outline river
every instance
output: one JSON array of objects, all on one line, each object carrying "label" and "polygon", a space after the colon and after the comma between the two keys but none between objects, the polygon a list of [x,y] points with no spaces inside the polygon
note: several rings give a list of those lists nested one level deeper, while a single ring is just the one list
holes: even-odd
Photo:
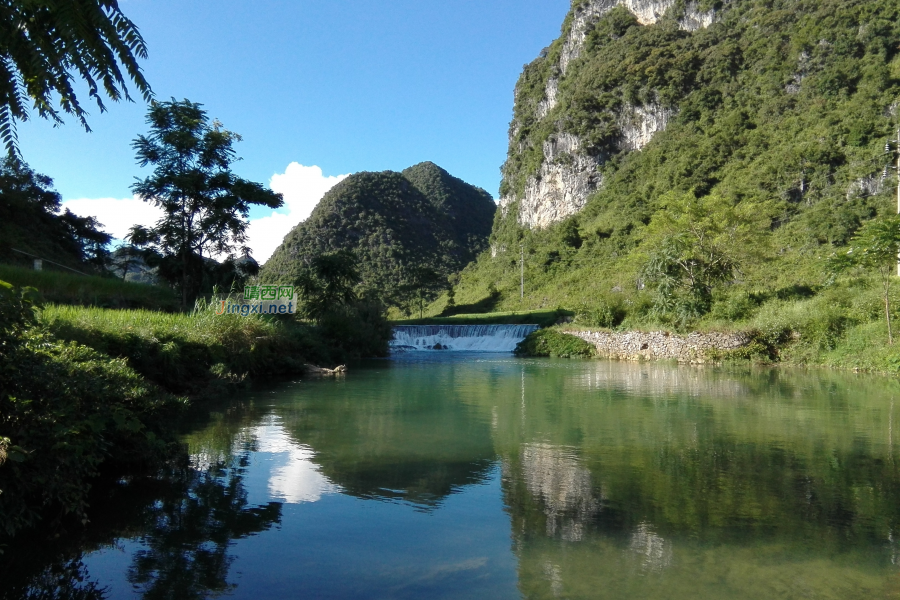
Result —
[{"label": "river", "polygon": [[895,380],[821,371],[702,367],[586,360],[520,359],[504,353],[412,352],[354,365],[345,377],[265,385],[221,404],[187,436],[190,462],[159,476],[126,478],[97,496],[88,528],[53,547],[7,549],[7,557],[17,556],[17,569],[5,572],[5,597],[78,598],[201,598],[222,594],[236,598],[358,598],[863,599],[900,597],[900,473],[897,450],[900,386]]}]

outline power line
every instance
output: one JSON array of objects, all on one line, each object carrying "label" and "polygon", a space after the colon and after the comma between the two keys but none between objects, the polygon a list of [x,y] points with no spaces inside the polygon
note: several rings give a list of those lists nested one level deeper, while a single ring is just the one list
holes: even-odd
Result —
[{"label": "power line", "polygon": [[13,248],[10,248],[10,250],[29,256],[60,267],[68,270],[72,271],[81,275],[89,276],[88,274],[55,262],[41,257],[30,253]]}]

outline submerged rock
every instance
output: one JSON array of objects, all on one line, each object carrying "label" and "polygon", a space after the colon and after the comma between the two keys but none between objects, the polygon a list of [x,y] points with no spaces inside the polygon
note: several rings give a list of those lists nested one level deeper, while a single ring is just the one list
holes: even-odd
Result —
[{"label": "submerged rock", "polygon": [[307,375],[334,376],[346,374],[347,369],[346,365],[340,365],[332,369],[325,368],[310,364],[305,364],[304,367]]}]

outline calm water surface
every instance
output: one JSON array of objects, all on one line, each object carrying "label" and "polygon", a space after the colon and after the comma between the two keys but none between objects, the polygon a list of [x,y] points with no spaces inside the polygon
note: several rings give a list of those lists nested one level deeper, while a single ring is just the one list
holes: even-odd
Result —
[{"label": "calm water surface", "polygon": [[87,533],[33,559],[8,589],[38,597],[201,598],[223,594],[237,598],[362,598],[859,599],[900,597],[900,481],[895,423],[900,417],[900,387],[895,381],[822,372],[723,369],[593,361],[523,360],[505,355],[416,353],[357,366],[344,379],[300,381],[256,390],[222,408],[186,437],[191,463],[163,477],[126,480],[99,498]]}]

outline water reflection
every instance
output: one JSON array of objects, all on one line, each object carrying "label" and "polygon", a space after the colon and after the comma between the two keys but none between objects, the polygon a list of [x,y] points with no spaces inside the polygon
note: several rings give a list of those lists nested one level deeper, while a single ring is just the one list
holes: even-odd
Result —
[{"label": "water reflection", "polygon": [[[236,557],[230,550],[235,541],[264,531],[281,521],[281,504],[272,501],[259,506],[248,503],[244,478],[250,454],[250,450],[232,451],[238,445],[232,436],[210,435],[217,430],[215,425],[204,432],[204,451],[191,456],[191,463],[173,467],[157,474],[142,474],[99,489],[92,501],[91,526],[74,534],[57,539],[57,532],[30,532],[30,540],[15,540],[0,562],[0,599],[96,599],[120,596],[124,592],[139,594],[145,598],[203,598],[232,591],[235,586],[228,574]],[[85,557],[92,553],[113,557],[128,588],[118,589],[110,585],[110,573],[97,572]],[[123,539],[130,550],[129,554],[123,554]]]},{"label": "water reflection", "polygon": [[136,539],[140,547],[133,555],[133,561],[127,572],[127,579],[145,599],[166,598],[192,599],[231,591],[235,584],[228,582],[228,573],[235,556],[229,553],[229,547],[235,540],[264,531],[280,521],[281,505],[274,501],[262,506],[248,506],[246,490],[243,485],[241,468],[246,459],[244,454],[236,465],[218,465],[202,472],[191,470],[185,473],[184,490],[179,494],[159,498],[148,507],[145,528]]},{"label": "water reflection", "polygon": [[106,518],[112,525],[26,579],[50,591],[53,574],[89,583],[63,585],[55,597],[99,597],[103,587],[117,584],[91,551],[125,543],[124,581],[148,598],[210,596],[285,597],[306,593],[312,597],[734,598],[900,598],[900,475],[894,449],[894,398],[900,398],[900,385],[891,380],[815,372],[680,367],[656,364],[429,356],[354,369],[344,380],[301,382],[258,391],[240,410],[227,409],[187,437],[192,466],[119,503],[130,511]]},{"label": "water reflection", "polygon": [[514,475],[509,461],[504,461],[504,475],[508,482],[519,475],[531,496],[541,504],[546,519],[545,532],[550,537],[560,536],[565,541],[579,541],[583,538],[585,524],[592,521],[601,508],[602,494],[595,495],[591,481],[591,473],[579,464],[573,449],[542,444],[523,444],[520,455],[523,473]]},{"label": "water reflection", "polygon": [[465,395],[476,391],[482,382],[467,380],[469,369],[466,364],[446,365],[435,372],[430,363],[411,362],[408,369],[387,368],[360,372],[346,382],[336,385],[331,382],[310,382],[275,396],[272,408],[294,441],[312,450],[321,474],[346,494],[368,499],[403,500],[426,510],[438,506],[444,498],[465,486],[484,481],[495,457],[489,424],[465,402]]},{"label": "water reflection", "polygon": [[310,447],[296,443],[274,417],[268,416],[260,425],[250,429],[250,436],[255,442],[255,452],[271,456],[270,460],[278,464],[273,469],[268,481],[267,492],[273,499],[293,504],[318,501],[323,495],[338,492],[340,488],[329,481],[320,471],[318,466],[313,462],[315,454]]},{"label": "water reflection", "polygon": [[894,464],[892,394],[897,392],[896,382],[856,377],[849,386],[839,375],[682,369],[656,365],[600,363],[573,377],[536,364],[526,384],[526,400],[490,409],[499,416],[495,430],[504,452],[504,493],[513,518],[513,533],[519,564],[520,589],[526,597],[581,597],[744,598],[779,597],[854,598],[885,597],[900,590],[900,572],[891,569],[897,553],[894,533],[900,523],[900,476]]}]

